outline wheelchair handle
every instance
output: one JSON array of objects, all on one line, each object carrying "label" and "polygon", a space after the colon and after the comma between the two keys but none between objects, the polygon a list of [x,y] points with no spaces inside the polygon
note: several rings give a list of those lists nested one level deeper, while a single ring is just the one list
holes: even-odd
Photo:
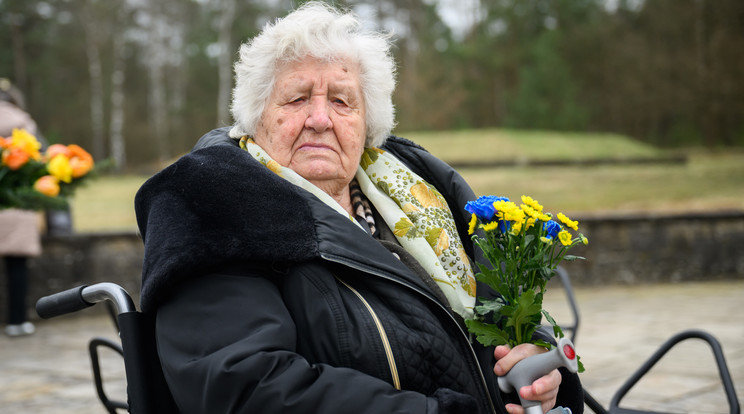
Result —
[{"label": "wheelchair handle", "polygon": [[[521,387],[529,385],[538,378],[559,367],[566,367],[571,373],[576,373],[578,369],[578,362],[573,344],[569,339],[564,337],[558,341],[557,347],[546,353],[534,355],[517,362],[505,376],[498,377],[497,382],[499,387],[503,392],[508,393],[514,391],[518,391]],[[542,414],[542,409],[538,401],[525,400],[520,396],[521,405],[524,407],[527,414]]]},{"label": "wheelchair handle", "polygon": [[36,312],[42,318],[46,319],[78,311],[86,308],[103,301],[108,300],[112,301],[116,308],[118,314],[137,311],[130,295],[121,287],[113,283],[104,282],[88,286],[84,285],[70,289],[40,298],[36,304]]}]

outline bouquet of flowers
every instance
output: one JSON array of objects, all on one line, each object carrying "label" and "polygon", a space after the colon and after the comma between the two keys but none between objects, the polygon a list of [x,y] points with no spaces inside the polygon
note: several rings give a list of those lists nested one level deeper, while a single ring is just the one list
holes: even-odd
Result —
[{"label": "bouquet of flowers", "polygon": [[[472,214],[469,232],[490,263],[490,267],[478,262],[480,273],[475,274],[478,280],[487,284],[502,296],[495,299],[481,298],[481,305],[475,307],[475,318],[465,322],[469,329],[484,346],[505,345],[513,346],[523,343],[531,343],[551,349],[551,344],[541,340],[533,340],[533,335],[538,328],[543,316],[552,325],[555,337],[560,338],[564,336],[560,327],[542,306],[543,298],[548,280],[553,276],[556,267],[563,260],[570,261],[584,258],[567,254],[570,248],[580,243],[588,244],[588,239],[582,234],[573,235],[568,229],[578,232],[578,223],[559,212],[556,222],[550,213],[543,212],[543,207],[534,199],[523,195],[519,206],[505,197],[483,196],[474,201],[468,202],[465,209]],[[476,228],[482,229],[485,237],[474,235]]]},{"label": "bouquet of flowers", "polygon": [[41,144],[34,136],[23,129],[14,129],[11,137],[0,137],[0,149],[2,153],[0,165],[0,209],[9,208],[16,208],[28,210],[57,209],[65,207],[67,203],[66,197],[71,195],[84,177],[88,176],[95,165],[92,156],[80,146],[56,144],[49,146],[42,155]]}]

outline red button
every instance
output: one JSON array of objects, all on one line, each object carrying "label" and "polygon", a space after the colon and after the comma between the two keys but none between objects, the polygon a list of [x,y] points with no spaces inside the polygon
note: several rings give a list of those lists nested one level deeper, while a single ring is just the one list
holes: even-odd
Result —
[{"label": "red button", "polygon": [[573,348],[569,345],[564,345],[563,349],[564,353],[568,359],[573,360],[575,357],[575,352]]}]

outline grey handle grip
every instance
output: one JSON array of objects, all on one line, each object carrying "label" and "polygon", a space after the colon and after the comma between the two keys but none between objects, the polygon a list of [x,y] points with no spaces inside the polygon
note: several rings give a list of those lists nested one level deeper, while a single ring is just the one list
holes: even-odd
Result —
[{"label": "grey handle grip", "polygon": [[[556,348],[548,352],[531,356],[520,361],[512,367],[506,375],[498,378],[497,380],[500,390],[506,393],[517,391],[523,387],[531,384],[537,379],[558,368],[563,367],[567,368],[570,372],[575,373],[578,371],[578,363],[574,347],[571,341],[567,338],[561,338],[558,343]],[[525,400],[520,396],[521,405],[524,407],[527,414],[542,414],[542,409],[539,401]]]},{"label": "grey handle grip", "polygon": [[103,282],[88,286],[84,285],[53,294],[42,298],[37,301],[36,306],[37,314],[44,319],[78,311],[105,300],[111,301],[114,305],[118,314],[136,311],[136,308],[130,295],[121,287],[113,283]]},{"label": "grey handle grip", "polygon": [[42,318],[46,319],[78,311],[93,305],[85,301],[82,294],[83,290],[86,286],[84,285],[43,297],[37,301],[36,306],[37,314]]}]

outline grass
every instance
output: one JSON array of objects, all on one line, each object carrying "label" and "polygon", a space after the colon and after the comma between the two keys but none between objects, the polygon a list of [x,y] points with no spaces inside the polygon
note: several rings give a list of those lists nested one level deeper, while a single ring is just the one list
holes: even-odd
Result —
[{"label": "grass", "polygon": [[473,161],[526,160],[577,160],[603,158],[650,158],[664,155],[662,151],[648,145],[617,134],[585,133],[570,133],[549,131],[491,129],[480,130],[413,132],[404,136],[418,143],[434,154],[450,162]]},{"label": "grass", "polygon": [[136,220],[134,210],[134,197],[136,192],[148,177],[143,175],[111,175],[98,177],[89,181],[82,187],[78,189],[72,201],[71,206],[73,225],[76,231],[84,232],[101,231],[127,231],[136,229]]},{"label": "grass", "polygon": [[[744,150],[709,151],[700,149],[684,150],[689,161],[685,164],[608,165],[559,167],[523,167],[479,169],[461,169],[461,173],[472,186],[477,195],[489,194],[502,195],[518,200],[520,195],[527,194],[538,200],[551,212],[563,211],[570,216],[583,216],[607,213],[656,212],[682,212],[731,209],[744,211]],[[515,160],[559,160],[607,158],[618,159],[664,157],[672,154],[618,135],[565,133],[537,131],[483,130],[479,131],[437,132],[401,134],[422,145],[438,157],[449,162]],[[113,175],[99,177],[80,188],[72,203],[73,221],[76,231],[130,231],[136,229],[133,201],[136,192],[148,175]]]},{"label": "grass", "polygon": [[733,209],[744,210],[744,153],[734,154],[712,154],[693,156],[686,165],[641,165],[546,168],[520,168],[485,170],[462,170],[463,175],[473,187],[476,194],[495,194],[517,199],[524,193],[540,201],[550,211],[563,211],[568,214],[586,216],[606,213],[661,212],[683,212]]}]

